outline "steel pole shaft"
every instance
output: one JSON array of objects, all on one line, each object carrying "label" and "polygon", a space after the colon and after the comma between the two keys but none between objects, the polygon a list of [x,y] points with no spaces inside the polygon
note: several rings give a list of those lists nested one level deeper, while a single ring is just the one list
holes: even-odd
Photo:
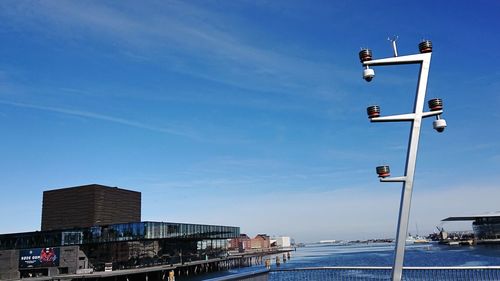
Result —
[{"label": "steel pole shaft", "polygon": [[417,156],[420,132],[423,114],[424,104],[431,56],[429,52],[428,54],[422,62],[420,70],[414,109],[415,116],[410,134],[408,148],[405,173],[405,181],[403,184],[399,211],[398,224],[396,240],[396,245],[394,263],[392,274],[392,281],[400,281],[402,277],[403,266],[408,229],[410,210]]}]

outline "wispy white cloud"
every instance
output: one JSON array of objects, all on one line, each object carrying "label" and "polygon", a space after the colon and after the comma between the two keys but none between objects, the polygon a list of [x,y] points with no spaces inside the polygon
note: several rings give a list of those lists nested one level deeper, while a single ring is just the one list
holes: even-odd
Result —
[{"label": "wispy white cloud", "polygon": [[165,127],[152,126],[147,124],[132,120],[110,116],[92,112],[77,110],[38,105],[0,100],[1,104],[13,106],[18,107],[28,108],[59,113],[69,115],[77,116],[87,118],[100,120],[137,128],[161,133],[165,133],[175,135],[192,138],[198,140],[202,138],[193,133],[186,130],[177,129]]},{"label": "wispy white cloud", "polygon": [[188,167],[183,167],[179,170],[169,169],[163,172],[144,173],[140,175],[134,175],[133,181],[140,183],[145,182],[152,190],[161,191],[169,189],[177,193],[180,189],[184,192],[199,192],[215,196],[219,194],[230,193],[235,190],[252,190],[269,194],[285,192],[291,193],[320,192],[327,190],[346,188],[352,187],[356,183],[351,183],[352,179],[358,179],[364,177],[370,178],[374,174],[373,170],[355,169],[350,169],[343,166],[335,166],[305,165],[301,163],[290,163],[289,161],[272,158],[247,158],[241,157],[237,159],[229,157],[213,157],[202,161],[198,161]]},{"label": "wispy white cloud", "polygon": [[273,50],[253,44],[250,38],[246,38],[227,27],[232,25],[230,18],[220,12],[208,10],[187,2],[168,1],[134,9],[134,16],[128,10],[127,5],[119,6],[106,5],[101,2],[38,2],[25,5],[4,6],[20,24],[34,22],[38,24],[41,32],[52,32],[52,36],[65,36],[71,40],[86,40],[93,37],[98,37],[100,41],[109,43],[122,52],[143,59],[150,56],[150,61],[158,63],[171,70],[234,86],[263,91],[275,91],[281,94],[306,95],[310,98],[323,99],[338,99],[343,97],[343,92],[338,85],[359,76],[341,67],[328,62],[308,59],[302,52],[287,53],[286,49]]},{"label": "wispy white cloud", "polygon": [[63,87],[58,89],[61,90],[61,91],[77,95],[89,96],[94,95],[91,92],[79,89],[73,88],[69,88]]}]

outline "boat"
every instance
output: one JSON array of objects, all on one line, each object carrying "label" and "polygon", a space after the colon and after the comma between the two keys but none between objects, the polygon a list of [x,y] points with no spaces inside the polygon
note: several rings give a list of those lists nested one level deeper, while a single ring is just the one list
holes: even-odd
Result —
[{"label": "boat", "polygon": [[429,240],[423,237],[419,236],[415,236],[409,235],[406,240],[406,244],[410,244],[408,245],[415,244],[424,244],[429,243]]}]

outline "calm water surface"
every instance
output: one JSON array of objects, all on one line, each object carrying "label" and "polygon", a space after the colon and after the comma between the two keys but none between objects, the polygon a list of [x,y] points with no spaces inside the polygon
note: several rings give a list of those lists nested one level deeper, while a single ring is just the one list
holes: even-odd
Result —
[{"label": "calm water surface", "polygon": [[[391,266],[393,262],[394,244],[376,243],[371,244],[350,244],[346,245],[324,244],[314,244],[301,248],[291,253],[291,260],[281,265],[281,268],[317,267],[326,266]],[[430,243],[431,244],[413,245],[407,246],[404,265],[407,266],[479,266],[500,265],[500,246],[447,246]],[[245,268],[235,269],[225,272],[215,273],[201,277],[181,280],[201,280],[242,272],[255,270],[257,268],[263,268],[263,266],[254,266]],[[275,268],[274,262],[272,267]]]},{"label": "calm water surface", "polygon": [[[309,245],[294,252],[292,259],[283,267],[332,266],[391,266],[394,258],[394,244],[355,244],[353,245]],[[413,245],[407,246],[405,257],[405,266],[477,266],[500,265],[500,246],[491,247],[485,246],[447,246],[431,243],[429,244]]]}]

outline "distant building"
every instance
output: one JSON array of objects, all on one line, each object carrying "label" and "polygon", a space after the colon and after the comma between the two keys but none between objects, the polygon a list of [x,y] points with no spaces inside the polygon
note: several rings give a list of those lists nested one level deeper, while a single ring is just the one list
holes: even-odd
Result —
[{"label": "distant building", "polygon": [[233,250],[238,250],[241,252],[248,250],[267,250],[271,248],[271,240],[269,236],[265,234],[259,234],[252,238],[245,234],[240,234],[239,238],[234,238],[229,241],[230,247]]},{"label": "distant building", "polygon": [[237,238],[234,238],[230,240],[230,249],[237,250],[241,252],[242,252],[248,249],[251,249],[251,238],[246,234],[239,234],[241,235]]},{"label": "distant building", "polygon": [[449,217],[441,221],[472,221],[472,226],[474,233],[475,239],[477,243],[500,243],[500,212],[493,212],[484,214],[468,216],[463,216]]},{"label": "distant building", "polygon": [[270,248],[270,238],[268,235],[264,234],[257,234],[255,238],[251,239],[251,248],[254,249],[266,249]]},{"label": "distant building", "polygon": [[87,185],[46,191],[43,192],[41,231],[60,229],[78,228],[89,227],[99,225],[106,225],[141,221],[141,193],[139,192],[96,184]]},{"label": "distant building", "polygon": [[276,247],[282,248],[286,248],[291,247],[291,241],[290,237],[285,236],[281,236],[279,237],[274,237],[270,240],[273,241],[274,241],[276,245]]}]

